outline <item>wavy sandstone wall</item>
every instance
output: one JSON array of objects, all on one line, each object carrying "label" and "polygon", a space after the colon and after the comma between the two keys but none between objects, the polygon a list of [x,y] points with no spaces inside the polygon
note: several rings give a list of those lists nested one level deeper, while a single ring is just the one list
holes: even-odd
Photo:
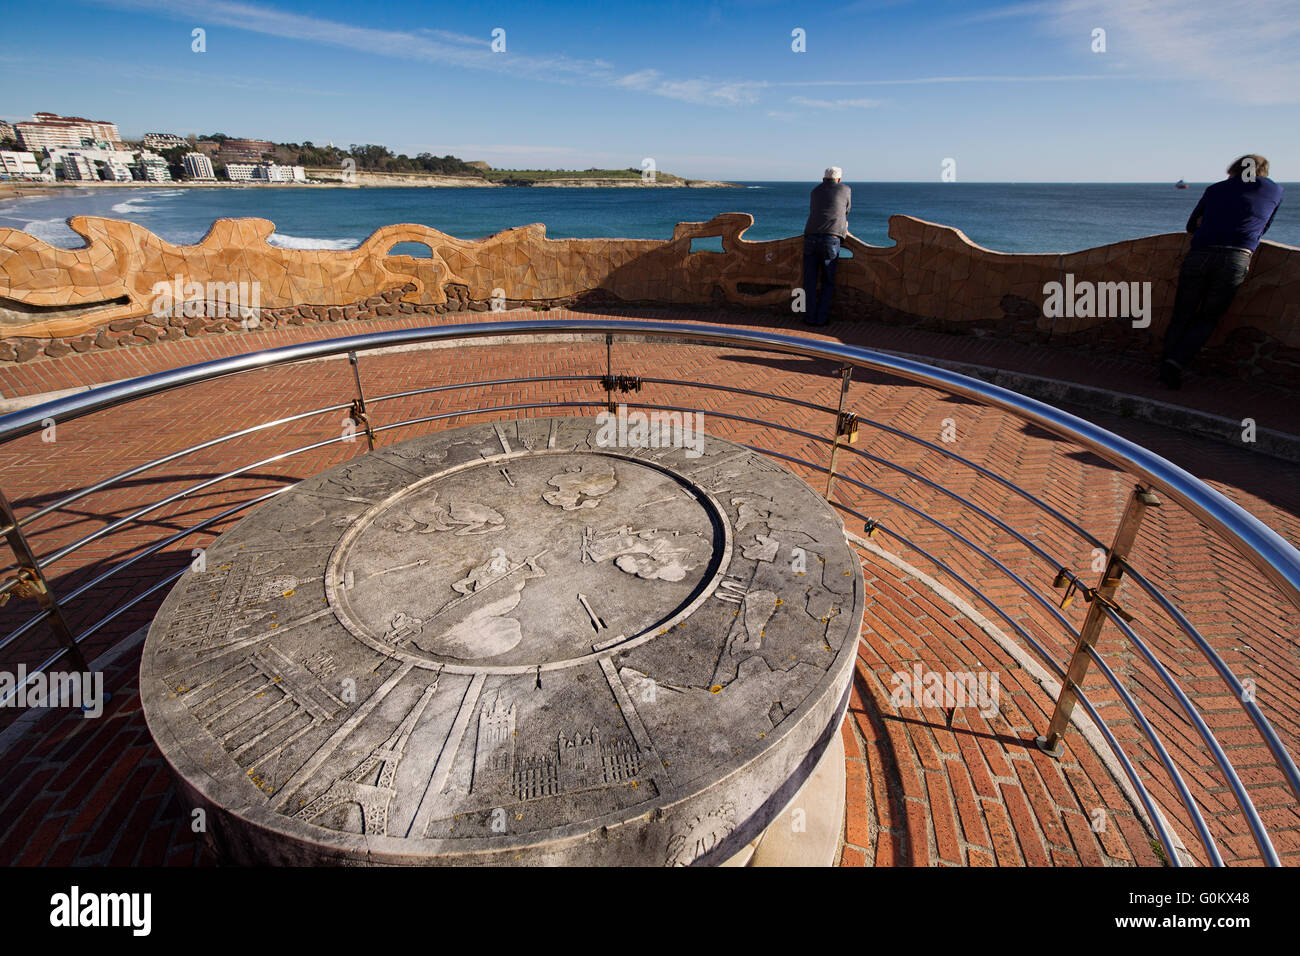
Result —
[{"label": "wavy sandstone wall", "polygon": [[[404,224],[379,229],[356,250],[295,250],[268,244],[274,225],[264,219],[218,220],[200,244],[176,247],[129,221],[75,216],[68,224],[87,241],[83,249],[56,249],[23,232],[0,228],[0,361],[11,362],[241,329],[240,321],[208,314],[155,316],[153,290],[158,282],[258,282],[261,327],[366,318],[406,312],[486,311],[494,290],[503,289],[509,305],[727,305],[789,312],[792,288],[800,283],[801,237],[755,243],[742,238],[754,219],[744,213],[726,213],[704,223],[680,223],[669,240],[547,239],[542,224],[518,227],[481,240],[460,240],[425,226]],[[1130,353],[1155,351],[1168,321],[1186,235],[1152,236],[1068,254],[1006,254],[980,248],[955,229],[900,215],[889,219],[893,247],[873,247],[852,238],[845,243],[854,258],[840,261],[835,316],[903,324],[957,333],[999,335],[1050,346]],[[1300,248],[1262,243],[1250,275],[1204,356],[1207,367],[1238,377],[1255,377],[1295,387],[1300,369]],[[1079,282],[1151,282],[1150,328],[1134,329],[1129,318],[1044,316],[1044,284],[1064,280],[1068,272]],[[433,251],[429,259],[387,254],[398,242],[423,242]],[[724,252],[691,251],[692,238],[721,237]]]}]

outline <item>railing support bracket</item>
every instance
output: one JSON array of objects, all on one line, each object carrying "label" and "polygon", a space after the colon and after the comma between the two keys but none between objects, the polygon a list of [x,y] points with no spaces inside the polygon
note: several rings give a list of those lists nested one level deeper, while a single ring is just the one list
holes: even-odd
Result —
[{"label": "railing support bracket", "polygon": [[364,393],[359,374],[359,365],[356,351],[350,351],[348,357],[353,371],[357,394],[351,403],[350,417],[353,421],[362,426],[367,437],[368,450],[373,452],[375,448],[375,438],[373,428],[368,416]]},{"label": "railing support bracket", "polygon": [[[1114,593],[1121,582],[1123,567],[1133,547],[1146,510],[1160,505],[1158,497],[1147,487],[1136,485],[1118,525],[1098,587],[1094,589],[1081,589],[1090,606],[1082,627],[1055,705],[1047,733],[1038,739],[1040,749],[1051,755],[1059,755],[1062,739],[1090,665],[1092,650],[1100,634],[1106,618],[1105,608],[1109,608],[1127,622],[1134,619],[1114,601]],[[1068,599],[1078,583],[1063,567],[1058,573],[1054,583],[1069,580]]]},{"label": "railing support bracket", "polygon": [[852,366],[844,365],[839,370],[841,381],[839,400],[835,423],[834,441],[831,448],[826,487],[824,496],[827,501],[833,503],[832,493],[836,476],[836,466],[839,449],[842,443],[856,443],[858,428],[858,420],[856,415],[845,410],[852,373]]},{"label": "railing support bracket", "polygon": [[21,598],[34,598],[48,614],[47,620],[56,640],[64,647],[75,670],[89,673],[90,668],[63,613],[61,605],[52,591],[35,555],[20,527],[19,522],[6,496],[0,491],[0,524],[9,529],[4,536],[18,563],[17,582],[11,592]]}]

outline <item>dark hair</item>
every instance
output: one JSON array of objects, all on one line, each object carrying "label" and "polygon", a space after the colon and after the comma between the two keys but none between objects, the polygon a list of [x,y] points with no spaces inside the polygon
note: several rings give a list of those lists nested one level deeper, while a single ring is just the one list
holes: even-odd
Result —
[{"label": "dark hair", "polygon": [[1267,177],[1269,169],[1269,163],[1267,159],[1257,154],[1247,154],[1233,161],[1227,169],[1228,176],[1243,178],[1247,170],[1253,167],[1255,178]]}]

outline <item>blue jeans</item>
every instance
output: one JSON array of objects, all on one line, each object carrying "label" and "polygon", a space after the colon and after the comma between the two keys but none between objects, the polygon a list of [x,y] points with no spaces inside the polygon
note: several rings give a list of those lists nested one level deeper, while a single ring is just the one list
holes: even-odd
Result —
[{"label": "blue jeans", "polygon": [[828,323],[841,242],[840,237],[826,234],[804,235],[802,286],[805,292],[805,321],[812,325],[824,325]]},{"label": "blue jeans", "polygon": [[1181,266],[1173,313],[1165,338],[1162,359],[1186,367],[1208,340],[1230,305],[1238,287],[1246,277],[1252,256],[1247,252],[1226,247],[1205,247],[1189,251]]}]

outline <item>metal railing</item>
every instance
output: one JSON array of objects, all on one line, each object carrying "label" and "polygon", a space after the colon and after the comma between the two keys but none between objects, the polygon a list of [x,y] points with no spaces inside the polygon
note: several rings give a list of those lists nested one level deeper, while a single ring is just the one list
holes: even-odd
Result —
[{"label": "metal railing", "polygon": [[[826,464],[750,443],[753,450],[826,476],[825,497],[845,514],[861,520],[867,535],[882,534],[922,557],[994,612],[1061,682],[1053,713],[1037,743],[1047,754],[1058,754],[1074,708],[1082,704],[1128,779],[1172,866],[1183,864],[1178,841],[1129,753],[1083,688],[1085,678],[1095,666],[1163,767],[1209,863],[1223,865],[1222,853],[1180,766],[1127,684],[1097,648],[1108,622],[1139,652],[1223,775],[1265,863],[1280,865],[1266,826],[1225,750],[1166,662],[1133,627],[1134,616],[1115,599],[1120,584],[1128,578],[1212,669],[1247,716],[1293,795],[1300,800],[1300,776],[1293,757],[1240,678],[1162,588],[1130,562],[1144,516],[1167,498],[1233,549],[1292,608],[1300,608],[1300,553],[1266,525],[1186,471],[1148,450],[1071,414],[991,384],[889,354],[783,334],[690,324],[619,320],[567,319],[510,321],[389,331],[306,343],[228,358],[125,380],[0,417],[0,448],[46,427],[219,378],[312,360],[348,356],[353,392],[341,401],[231,431],[103,478],[18,516],[0,487],[0,528],[16,561],[0,574],[0,604],[13,596],[36,599],[40,611],[0,639],[0,655],[47,623],[56,643],[28,671],[29,679],[66,658],[77,670],[88,670],[82,650],[86,640],[123,614],[147,602],[181,576],[186,568],[165,575],[80,630],[70,625],[67,610],[139,563],[292,487],[292,483],[261,493],[150,544],[60,596],[50,582],[50,567],[172,505],[269,465],[350,440],[344,433],[228,470],[149,502],[42,556],[31,546],[31,526],[93,495],[236,440],[344,410],[372,449],[383,432],[480,414],[562,409],[614,408],[616,399],[631,408],[694,412],[699,407],[625,401],[645,385],[711,391],[780,403],[830,417],[830,429],[820,434],[734,412],[707,410],[713,419],[760,427],[830,447]],[[1009,414],[1090,452],[1132,479],[1132,488],[1110,544],[1013,480],[938,444],[851,410],[849,399],[854,368],[877,371]],[[370,397],[363,390],[359,353],[393,347],[484,338],[567,334],[605,336],[604,374],[534,376],[440,384]],[[612,345],[616,339],[737,347],[839,362],[836,406],[714,382],[614,373]],[[1104,569],[1092,587],[1057,553],[973,499],[888,458],[854,446],[864,427],[883,438],[906,442],[1023,500],[1055,527],[1105,553]],[[837,501],[836,482],[935,529],[995,569],[1044,612],[1074,649],[1064,661],[982,587],[889,523],[869,515],[858,502]],[[1042,589],[993,553],[995,541],[977,541],[957,527],[840,467],[843,456],[893,472],[993,525],[1044,570]],[[593,386],[604,399],[502,403],[430,414],[377,425],[371,420],[376,408],[398,400],[477,389],[561,382]],[[1063,612],[1077,594],[1089,604],[1082,626],[1076,627]],[[1053,588],[1065,590],[1061,601],[1047,598]]]}]

